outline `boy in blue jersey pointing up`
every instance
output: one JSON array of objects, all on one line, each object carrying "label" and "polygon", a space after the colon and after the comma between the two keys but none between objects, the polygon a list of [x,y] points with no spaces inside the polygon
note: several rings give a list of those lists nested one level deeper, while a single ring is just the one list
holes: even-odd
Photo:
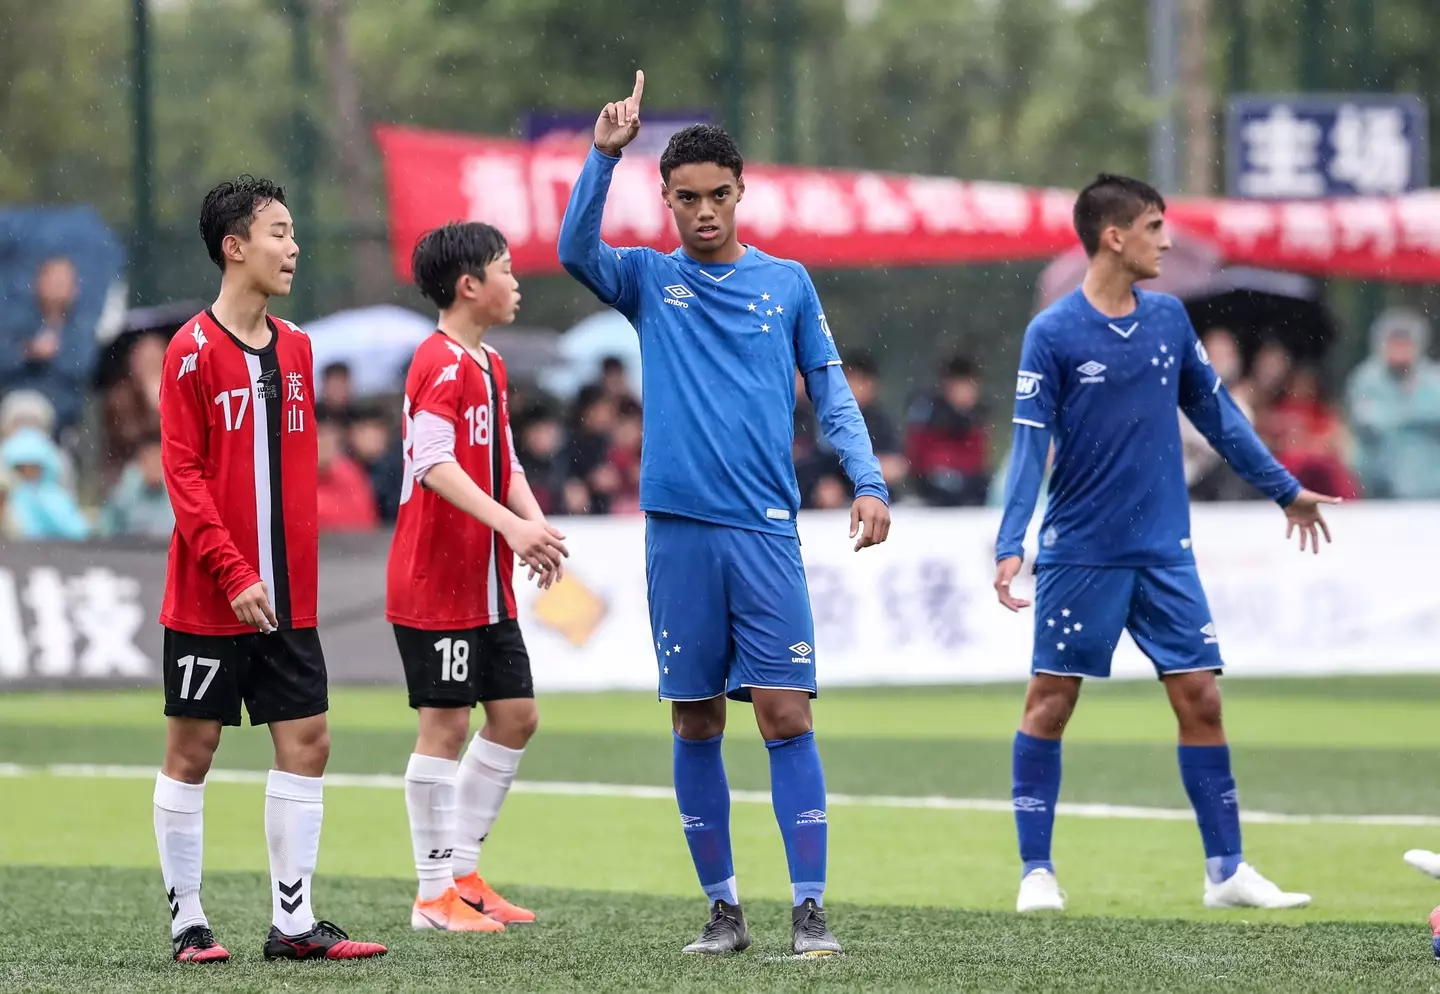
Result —
[{"label": "boy in blue jersey pointing up", "polygon": [[1157,191],[1137,180],[1104,174],[1078,195],[1074,225],[1091,261],[1082,286],[1035,317],[1025,335],[1017,383],[1013,453],[997,550],[996,590],[1001,603],[1014,612],[1030,605],[1012,595],[1051,440],[1056,454],[1036,566],[1037,588],[1032,675],[1014,748],[1012,796],[1023,867],[1017,911],[1064,910],[1050,849],[1061,767],[1061,738],[1078,700],[1082,678],[1106,678],[1120,634],[1126,629],[1158,670],[1179,723],[1179,769],[1198,821],[1206,858],[1203,898],[1206,907],[1302,908],[1310,896],[1284,892],[1243,860],[1237,794],[1222,722],[1217,676],[1223,666],[1214,627],[1193,559],[1177,406],[1241,476],[1284,509],[1288,537],[1298,529],[1302,551],[1330,538],[1319,505],[1339,502],[1304,489],[1267,451],[1215,373],[1179,299],[1136,289],[1136,282],[1159,276],[1161,255],[1171,245],[1164,226],[1165,203]]},{"label": "boy in blue jersey pointing up", "polygon": [[811,700],[817,689],[813,623],[796,527],[800,499],[792,459],[795,370],[799,370],[826,434],[856,487],[850,530],[856,550],[885,541],[889,529],[888,493],[811,280],[800,264],[770,256],[737,240],[734,211],[744,194],[743,161],[731,137],[715,126],[694,126],[675,133],[661,159],[661,195],[674,217],[682,247],[668,256],[647,248],[614,249],[601,241],[601,221],[613,168],[639,130],[644,75],[638,72],[631,97],[605,106],[597,120],[592,147],[567,208],[559,239],[559,259],[574,277],[630,320],[640,336],[644,405],[640,504],[645,512],[648,593],[661,699],[672,702],[674,780],[681,821],[702,888],[711,903],[710,919],[687,953],[718,954],[743,951],[751,942],[736,888],[729,829],[730,797],[721,753],[727,698],[751,702],[770,757],[774,810],[783,837],[793,889],[792,940],[796,955],[825,956],[841,952],[822,910],[828,848],[824,773],[812,732]]}]

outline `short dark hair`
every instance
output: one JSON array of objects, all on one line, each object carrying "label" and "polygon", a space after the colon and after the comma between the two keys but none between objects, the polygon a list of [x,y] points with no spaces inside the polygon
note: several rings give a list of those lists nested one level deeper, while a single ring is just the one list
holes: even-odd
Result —
[{"label": "short dark hair", "polygon": [[1152,208],[1164,212],[1166,208],[1164,199],[1154,187],[1140,180],[1113,174],[1101,174],[1080,192],[1075,203],[1073,215],[1074,228],[1088,256],[1093,257],[1098,253],[1101,232],[1108,226],[1128,227],[1145,209]]},{"label": "short dark hair", "polygon": [[722,167],[731,169],[738,180],[742,174],[744,161],[733,138],[721,127],[696,123],[672,134],[660,160],[661,179],[668,184],[672,170],[683,165],[702,163],[714,163]]},{"label": "short dark hair", "polygon": [[221,183],[208,192],[202,204],[199,226],[209,257],[224,272],[223,240],[230,234],[248,239],[254,214],[273,201],[286,204],[284,189],[267,179],[258,179],[248,174],[242,174],[234,180]]},{"label": "short dark hair", "polygon": [[347,377],[352,376],[352,371],[349,364],[342,360],[336,360],[326,364],[322,371],[322,379],[326,379],[333,375],[343,375]]},{"label": "short dark hair", "polygon": [[874,377],[879,376],[879,364],[872,352],[866,350],[862,350],[847,353],[844,360],[844,369],[849,372],[854,372]]},{"label": "short dark hair", "polygon": [[623,359],[618,356],[611,355],[605,357],[602,362],[602,372],[606,374],[613,372],[625,372],[625,364]]},{"label": "short dark hair", "polygon": [[411,266],[414,283],[421,293],[441,310],[446,310],[454,304],[456,297],[456,284],[461,275],[471,275],[483,282],[486,267],[508,251],[508,244],[503,234],[494,226],[481,222],[453,222],[424,233],[416,244],[412,254]]},{"label": "short dark hair", "polygon": [[978,370],[976,364],[969,358],[964,356],[956,356],[947,361],[943,369],[943,379],[978,379]]}]

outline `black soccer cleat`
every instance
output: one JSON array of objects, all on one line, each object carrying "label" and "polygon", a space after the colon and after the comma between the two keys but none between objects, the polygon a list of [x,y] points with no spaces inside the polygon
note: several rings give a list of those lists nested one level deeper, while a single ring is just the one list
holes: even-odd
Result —
[{"label": "black soccer cleat", "polygon": [[830,956],[842,953],[842,948],[828,928],[824,909],[812,898],[807,898],[802,904],[792,909],[792,949],[796,956],[810,958]]},{"label": "black soccer cleat", "polygon": [[682,953],[696,955],[720,955],[742,952],[750,946],[752,941],[741,905],[728,903],[717,899],[712,905],[711,916],[697,939],[683,948]]},{"label": "black soccer cleat", "polygon": [[388,950],[381,944],[351,940],[345,932],[333,923],[321,919],[310,931],[298,936],[286,936],[272,925],[263,948],[265,960],[284,959],[304,960],[311,959],[345,960],[367,958],[384,955]]},{"label": "black soccer cleat", "polygon": [[231,956],[226,949],[218,944],[210,928],[202,923],[187,928],[178,935],[172,937],[173,957],[176,962],[187,963],[206,963],[227,961]]}]

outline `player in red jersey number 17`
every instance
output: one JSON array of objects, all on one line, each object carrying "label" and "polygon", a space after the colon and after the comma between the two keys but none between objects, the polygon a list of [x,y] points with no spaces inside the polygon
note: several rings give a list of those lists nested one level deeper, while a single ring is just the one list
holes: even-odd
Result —
[{"label": "player in red jersey number 17", "polygon": [[283,190],[267,181],[244,176],[214,188],[205,198],[199,223],[208,253],[223,274],[217,301],[182,327],[167,346],[160,397],[163,469],[175,516],[161,617],[167,737],[164,761],[154,789],[154,825],[171,917],[173,957],[181,963],[220,962],[230,955],[215,939],[200,903],[205,783],[224,725],[240,725],[242,700],[253,725],[268,725],[276,753],[266,784],[265,829],[271,872],[272,925],[262,951],[267,959],[354,959],[384,954],[385,946],[351,940],[336,925],[316,919],[310,902],[323,818],[323,774],[329,755],[327,673],[316,625],[318,534],[312,348],[299,328],[268,315],[270,298],[289,294],[299,252]]},{"label": "player in red jersey number 17", "polygon": [[[567,551],[560,533],[548,525],[517,458],[509,424],[506,367],[500,355],[482,341],[486,329],[513,322],[520,299],[505,240],[497,229],[482,223],[448,224],[421,237],[411,261],[416,285],[440,310],[437,331],[418,346],[407,376],[404,404],[405,478],[388,567],[387,618],[393,624],[412,706],[419,714],[419,736],[406,770],[405,789],[419,889],[410,920],[416,930],[491,932],[535,920],[533,914],[502,899],[476,872],[480,849],[499,812],[538,721],[528,656],[517,620],[512,570],[517,556],[545,588],[561,578]],[[478,703],[484,707],[485,724],[465,749],[471,710]]]}]

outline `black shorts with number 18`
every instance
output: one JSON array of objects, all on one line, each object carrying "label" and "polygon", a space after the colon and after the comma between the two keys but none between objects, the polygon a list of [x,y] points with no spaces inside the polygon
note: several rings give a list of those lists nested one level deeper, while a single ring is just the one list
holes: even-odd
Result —
[{"label": "black shorts with number 18", "polygon": [[481,702],[509,699],[533,698],[534,692],[528,653],[517,620],[509,619],[489,625],[459,630],[423,630],[400,625],[393,625],[407,683],[410,706],[444,708],[472,707]]}]

